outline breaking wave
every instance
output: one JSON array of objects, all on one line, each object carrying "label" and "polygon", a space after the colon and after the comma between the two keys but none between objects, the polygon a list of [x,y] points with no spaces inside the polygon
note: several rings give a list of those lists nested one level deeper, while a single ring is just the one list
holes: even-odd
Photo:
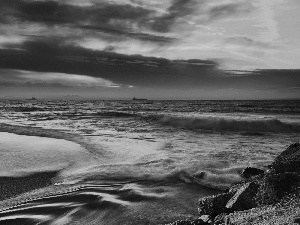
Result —
[{"label": "breaking wave", "polygon": [[289,123],[283,122],[277,119],[257,120],[242,120],[224,118],[210,117],[180,117],[161,115],[155,115],[147,118],[158,122],[161,124],[176,127],[192,129],[197,129],[210,130],[223,131],[244,132],[255,133],[262,132],[283,133],[300,132],[300,123]]},{"label": "breaking wave", "polygon": [[134,114],[128,113],[123,112],[113,111],[110,111],[106,112],[98,112],[97,115],[103,117],[115,117],[119,118],[134,117],[138,115]]},{"label": "breaking wave", "polygon": [[[191,173],[185,170],[178,170],[170,173],[161,177],[156,177],[156,179],[151,179],[153,180],[167,182],[183,182],[189,184],[195,184],[199,185],[203,187],[215,189],[220,190],[224,190],[229,188],[232,184],[242,180],[242,178],[239,174],[235,172],[231,173],[227,172],[222,172],[202,171],[194,173]],[[151,180],[150,178],[147,179]]]}]

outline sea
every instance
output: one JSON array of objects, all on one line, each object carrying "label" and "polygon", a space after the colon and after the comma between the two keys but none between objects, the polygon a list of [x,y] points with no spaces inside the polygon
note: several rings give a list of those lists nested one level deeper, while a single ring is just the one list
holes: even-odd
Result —
[{"label": "sea", "polygon": [[34,188],[28,192],[6,198],[0,200],[0,224],[51,224],[55,225],[70,224],[166,224],[176,220],[197,219],[197,202],[199,198],[217,194],[229,188],[230,185],[243,179],[240,174],[245,167],[253,167],[266,170],[274,158],[291,144],[300,141],[300,101],[294,100],[243,101],[165,100],[128,100],[1,100],[0,105],[0,178],[22,178],[31,174],[49,171],[58,171],[45,187]]}]

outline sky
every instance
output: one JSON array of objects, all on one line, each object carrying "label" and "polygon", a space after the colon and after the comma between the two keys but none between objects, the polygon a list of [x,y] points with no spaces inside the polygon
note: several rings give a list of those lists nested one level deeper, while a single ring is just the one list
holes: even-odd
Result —
[{"label": "sky", "polygon": [[134,97],[156,99],[293,99],[300,97],[300,0],[84,0],[0,0],[0,98],[71,98],[94,99],[130,99]]}]

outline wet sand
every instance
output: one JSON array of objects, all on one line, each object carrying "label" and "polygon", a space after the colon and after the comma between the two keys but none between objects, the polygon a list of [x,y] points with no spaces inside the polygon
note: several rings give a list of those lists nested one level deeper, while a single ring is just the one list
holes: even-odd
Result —
[{"label": "wet sand", "polygon": [[0,132],[0,201],[13,197],[26,192],[51,185],[57,181],[57,177],[63,169],[67,170],[72,167],[81,165],[83,161],[88,161],[90,157],[89,153],[82,147],[78,144],[73,142],[59,139],[12,134],[13,133]]},{"label": "wet sand", "polygon": [[87,150],[76,143],[67,140],[50,138],[33,136],[20,135],[4,132],[0,132],[0,176],[23,176],[31,173],[47,171],[55,171],[60,170],[75,164],[89,161],[92,157]]},{"label": "wet sand", "polygon": [[6,177],[4,176],[0,177],[0,201],[1,201],[8,198],[14,197],[22,193],[30,191],[36,189],[40,188],[45,187],[52,184],[52,179],[56,177],[59,171],[44,171],[46,172],[42,172],[30,174],[22,177]]}]

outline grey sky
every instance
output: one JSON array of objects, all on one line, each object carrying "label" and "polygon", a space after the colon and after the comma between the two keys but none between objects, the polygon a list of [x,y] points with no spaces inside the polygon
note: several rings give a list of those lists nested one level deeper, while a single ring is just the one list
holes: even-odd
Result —
[{"label": "grey sky", "polygon": [[154,0],[149,1],[143,0],[90,0],[82,2],[78,0],[56,1],[34,0],[0,0],[0,97],[9,96],[25,96],[58,97],[71,94],[77,94],[87,98],[128,98],[139,96],[151,98],[198,99],[220,99],[297,98],[300,93],[300,30],[296,29],[300,24],[299,12],[300,4],[295,0],[171,0],[162,1]]}]

